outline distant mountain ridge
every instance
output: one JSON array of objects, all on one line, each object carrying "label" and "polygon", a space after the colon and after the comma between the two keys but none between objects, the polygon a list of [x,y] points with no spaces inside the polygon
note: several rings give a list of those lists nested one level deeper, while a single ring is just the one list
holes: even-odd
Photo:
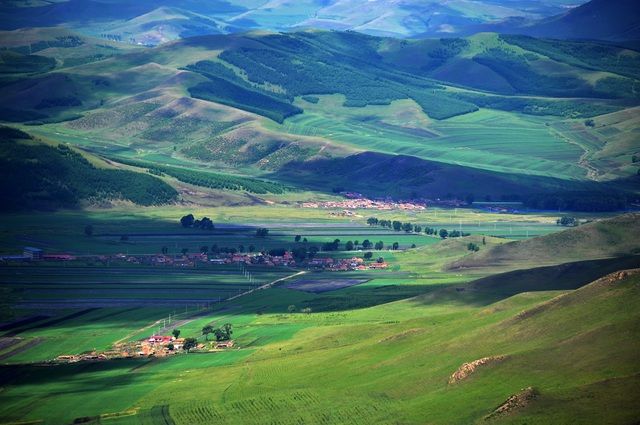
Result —
[{"label": "distant mountain ridge", "polygon": [[640,3],[636,0],[593,0],[585,4],[570,10],[560,15],[544,19],[530,26],[526,26],[515,32],[537,37],[571,39],[593,39],[617,41],[634,40],[640,39]]},{"label": "distant mountain ridge", "polygon": [[574,7],[586,0],[521,0],[516,2],[504,0],[447,1],[423,0],[306,0],[287,2],[272,0],[261,3],[238,0],[218,0],[206,2],[165,0],[141,0],[134,2],[119,0],[65,0],[43,5],[19,0],[0,5],[0,30],[10,30],[27,27],[63,26],[93,36],[102,35],[115,40],[138,44],[158,44],[171,40],[198,35],[239,32],[253,30],[288,31],[309,28],[356,31],[373,35],[399,37],[446,37],[458,34],[467,35],[481,30],[486,25],[502,22],[533,22],[563,13],[566,8]]}]

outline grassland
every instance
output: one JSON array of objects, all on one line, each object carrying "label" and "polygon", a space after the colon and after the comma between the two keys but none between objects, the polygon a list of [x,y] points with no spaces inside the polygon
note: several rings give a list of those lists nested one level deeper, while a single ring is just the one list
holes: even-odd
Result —
[{"label": "grassland", "polygon": [[[205,312],[197,307],[232,289],[248,289],[242,275],[233,268],[176,270],[132,266],[27,266],[1,268],[4,284],[21,291],[16,310],[22,318],[35,314],[33,302],[47,305],[46,317],[3,330],[2,338],[21,338],[0,349],[0,356],[7,355],[0,373],[7,384],[0,398],[0,412],[5,422],[43,419],[45,423],[69,423],[78,418],[108,424],[173,423],[177,424],[293,422],[334,423],[373,421],[379,423],[422,423],[477,422],[519,389],[533,385],[540,394],[529,406],[494,420],[502,424],[525,419],[532,423],[575,423],[575,419],[598,417],[601,423],[616,423],[634,415],[628,404],[634,397],[637,370],[633,324],[637,319],[637,275],[579,287],[615,269],[633,267],[638,257],[602,260],[495,275],[496,266],[455,271],[444,267],[453,262],[474,261],[510,245],[505,239],[477,236],[421,244],[417,249],[380,253],[395,266],[391,270],[341,273],[311,273],[298,279],[358,279],[366,282],[351,287],[317,294],[288,289],[286,283],[217,304]],[[145,338],[171,315],[185,336],[199,336],[203,325],[232,322],[237,349],[213,353],[191,353],[167,359],[137,359],[66,365],[31,364],[60,355],[107,348],[116,340]],[[270,224],[276,241],[301,231],[350,232],[366,235],[381,233],[319,211],[287,208],[290,222],[283,223],[284,208],[255,207],[253,211],[225,208],[210,211],[235,222],[251,217]],[[168,232],[184,232],[176,223],[176,209],[148,209],[146,219],[101,212],[81,213],[109,231],[158,228]],[[465,381],[447,385],[448,377],[463,363],[491,355],[504,355],[507,359],[479,370]],[[566,252],[574,252],[570,242],[595,225],[521,242],[543,247],[567,241]],[[51,234],[80,219],[77,212],[47,220],[34,214],[32,227],[51,228]],[[632,234],[623,218],[595,224],[598,230],[610,235]],[[438,211],[440,225],[458,218],[470,221],[476,211]],[[254,269],[262,281],[274,280],[292,272]],[[53,310],[61,294],[79,304]],[[124,306],[90,304],[101,298],[126,302]],[[310,227],[303,222],[316,214],[325,226]],[[435,210],[410,217],[420,223],[429,213],[436,223]],[[470,254],[466,246],[471,241],[481,246],[480,252]],[[622,407],[603,414],[602,405]],[[610,345],[619,346],[612,364]],[[535,219],[552,224],[553,218],[540,216]],[[486,214],[486,222],[505,216]],[[408,219],[388,212],[384,217]],[[102,403],[86,402],[98,395]],[[558,262],[570,260],[571,255],[557,258]],[[8,215],[6,230],[14,225]],[[191,299],[184,312],[184,297]]]},{"label": "grassland", "polygon": [[[483,33],[466,39],[401,41],[350,34],[308,31],[283,35],[253,33],[245,35],[197,37],[151,49],[130,49],[95,63],[80,64],[57,72],[18,76],[7,82],[7,104],[22,114],[40,114],[48,117],[30,122],[33,133],[54,141],[75,144],[102,155],[164,166],[191,168],[238,177],[290,180],[278,173],[289,164],[341,158],[358,151],[405,155],[469,170],[482,170],[499,178],[503,175],[525,187],[531,176],[556,178],[567,187],[588,180],[612,181],[612,187],[627,190],[632,186],[616,180],[631,178],[636,170],[627,154],[635,149],[629,128],[634,102],[631,94],[634,76],[627,72],[637,58],[631,50],[584,43],[547,44]],[[62,62],[76,49],[86,49],[96,41],[79,37],[77,44],[46,53]],[[222,84],[228,91],[215,90],[213,102],[195,99],[189,95],[208,84]],[[598,49],[625,62],[615,70],[595,56]],[[450,170],[462,188],[471,186],[467,173]],[[468,82],[449,78],[470,68],[478,70]],[[520,68],[524,79],[504,72],[512,65]],[[558,93],[563,84],[574,87],[573,93]],[[273,107],[265,108],[265,101],[280,104],[276,117]],[[585,125],[587,117],[599,123],[596,128]],[[300,180],[300,190],[311,189],[306,181]],[[41,32],[43,38],[56,40],[55,35]],[[68,122],[63,120],[79,114],[83,117]],[[483,87],[485,81],[494,82],[496,87]]]}]

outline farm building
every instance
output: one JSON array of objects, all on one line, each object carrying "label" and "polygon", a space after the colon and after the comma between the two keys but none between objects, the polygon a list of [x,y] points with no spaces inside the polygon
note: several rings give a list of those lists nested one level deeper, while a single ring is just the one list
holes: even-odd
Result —
[{"label": "farm building", "polygon": [[23,252],[23,256],[27,257],[29,260],[34,261],[38,261],[43,259],[43,250],[38,248],[30,247],[25,247]]},{"label": "farm building", "polygon": [[234,346],[234,342],[233,340],[229,340],[227,341],[221,341],[216,343],[215,346],[216,349],[232,348]]}]

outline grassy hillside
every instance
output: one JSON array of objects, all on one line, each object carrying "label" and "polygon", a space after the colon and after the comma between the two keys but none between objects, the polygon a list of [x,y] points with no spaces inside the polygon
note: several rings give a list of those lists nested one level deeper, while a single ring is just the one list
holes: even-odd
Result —
[{"label": "grassy hillside", "polygon": [[150,175],[121,170],[98,168],[77,152],[65,145],[50,146],[33,140],[29,134],[6,127],[1,127],[0,142],[1,181],[0,196],[6,209],[49,209],[63,207],[77,207],[82,202],[96,203],[112,200],[125,200],[144,205],[155,205],[167,203],[175,200],[177,192],[166,183]]},{"label": "grassy hillside", "polygon": [[[533,192],[531,175],[553,178],[544,189],[583,190],[580,180],[612,180],[605,188],[634,189],[630,177],[636,174],[626,147],[633,146],[631,135],[616,125],[594,125],[603,114],[631,115],[636,102],[634,66],[637,52],[599,43],[553,42],[483,33],[466,39],[398,40],[352,33],[305,31],[285,34],[255,33],[194,37],[155,48],[135,49],[93,62],[65,67],[64,60],[83,57],[69,52],[98,45],[88,38],[66,39],[71,45],[37,51],[56,61],[57,69],[36,75],[15,73],[3,83],[7,106],[0,109],[3,119],[39,126],[33,130],[54,140],[69,141],[105,155],[158,164],[221,170],[260,178],[281,176],[287,184],[296,177],[290,169],[319,170],[329,161],[362,151],[405,155],[445,164],[438,168],[451,170],[434,180],[450,180],[451,189],[405,177],[406,186],[377,182],[401,197],[414,192],[430,197],[452,195],[500,196]],[[537,200],[530,205],[540,208],[590,209],[564,194],[562,201]],[[345,186],[331,176],[318,180],[308,176],[299,180],[302,189]],[[42,43],[36,40],[39,30],[31,30],[28,46],[60,42],[62,34],[42,30]],[[483,187],[471,191],[468,176],[482,176]],[[508,184],[497,192],[485,189],[498,180]],[[617,67],[598,57],[620,58]],[[358,186],[363,177],[346,179]],[[16,33],[9,44],[19,43]],[[625,204],[614,201],[613,209]]]},{"label": "grassy hillside", "polygon": [[[237,301],[235,310],[224,310],[190,324],[183,332],[194,332],[209,321],[232,320],[241,348],[217,353],[183,355],[164,360],[141,360],[50,366],[46,377],[31,365],[14,365],[1,369],[6,383],[2,415],[10,421],[44,419],[46,423],[71,423],[75,418],[86,417],[88,421],[118,424],[168,423],[182,424],[279,422],[366,423],[480,423],[508,398],[531,386],[532,394],[525,402],[491,418],[494,423],[597,423],[625,423],[637,417],[637,366],[638,270],[609,275],[575,291],[524,293],[479,306],[433,299],[427,295],[365,309],[306,314],[286,313],[287,305],[305,296],[281,287]],[[490,361],[454,383],[449,379],[463,363],[494,356]],[[131,318],[129,313],[120,310],[110,323],[96,317],[92,321],[103,329]],[[43,337],[55,338],[61,331],[53,329],[36,331]],[[332,300],[332,295],[315,297],[318,307]],[[253,312],[266,303],[275,310],[258,314]],[[94,403],[96,393],[101,395],[100,403]],[[87,312],[88,317],[100,316],[97,312]],[[123,334],[130,326],[117,328]]]},{"label": "grassy hillside", "polygon": [[461,270],[473,268],[493,267],[514,269],[519,268],[526,268],[532,264],[559,264],[564,262],[606,258],[640,253],[640,243],[638,237],[640,233],[640,214],[633,213],[587,224],[561,232],[525,241],[518,241],[494,247],[484,251],[451,263],[448,268]]}]

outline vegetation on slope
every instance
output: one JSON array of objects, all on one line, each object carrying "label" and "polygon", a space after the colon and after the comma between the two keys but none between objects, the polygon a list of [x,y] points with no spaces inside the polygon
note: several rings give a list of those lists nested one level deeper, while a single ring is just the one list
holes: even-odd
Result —
[{"label": "vegetation on slope", "polygon": [[155,177],[128,171],[97,168],[81,155],[63,144],[54,147],[34,142],[19,142],[11,139],[26,139],[25,133],[20,133],[2,128],[0,142],[0,196],[6,209],[45,209],[78,206],[81,201],[128,200],[141,205],[157,205],[173,201],[178,193],[173,188]]},{"label": "vegetation on slope", "polygon": [[626,207],[628,194],[613,191],[607,186],[594,183],[569,181],[538,176],[521,176],[480,170],[456,165],[439,163],[404,155],[392,155],[370,152],[365,152],[342,158],[319,159],[302,162],[290,162],[273,174],[272,178],[297,185],[324,191],[334,191],[353,190],[375,198],[391,194],[399,198],[443,198],[448,199],[521,201],[530,208],[552,210],[597,211],[615,211]]},{"label": "vegetation on slope", "polygon": [[183,168],[157,164],[141,161],[119,158],[114,158],[115,161],[132,166],[143,168],[148,168],[149,173],[159,175],[166,174],[186,183],[213,189],[238,190],[259,194],[272,193],[282,193],[286,190],[283,185],[276,183],[247,177]]},{"label": "vegetation on slope", "polygon": [[454,262],[449,265],[450,269],[482,268],[491,267],[505,267],[513,269],[534,263],[539,265],[550,264],[559,264],[564,262],[607,258],[625,255],[635,255],[640,254],[640,213],[631,213],[608,219],[594,222],[560,232],[528,240],[511,242],[503,245],[491,247],[490,249]]}]

